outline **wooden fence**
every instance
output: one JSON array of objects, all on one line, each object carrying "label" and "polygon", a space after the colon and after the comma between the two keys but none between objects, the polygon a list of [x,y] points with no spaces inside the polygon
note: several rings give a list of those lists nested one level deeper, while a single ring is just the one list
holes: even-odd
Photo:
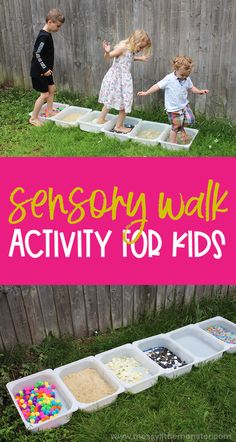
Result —
[{"label": "wooden fence", "polygon": [[40,343],[51,331],[55,336],[70,335],[79,337],[91,335],[95,330],[105,331],[111,328],[115,329],[132,324],[143,314],[151,314],[172,306],[178,307],[188,304],[194,299],[198,302],[202,297],[221,297],[236,292],[236,286],[173,286],[166,286],[1,286],[0,291],[0,348],[9,348],[18,343],[25,344]]},{"label": "wooden fence", "polygon": [[[0,83],[30,87],[29,69],[34,39],[43,25],[46,12],[57,4],[65,13],[66,21],[59,33],[54,36],[56,55],[55,75],[58,86],[65,89],[82,92],[88,95],[98,95],[101,81],[109,65],[104,62],[100,43],[105,39],[110,40],[113,45],[130,34],[133,29],[143,27],[150,34],[153,44],[153,56],[149,63],[136,63],[133,71],[135,91],[147,88],[170,71],[170,61],[176,54],[189,54],[195,62],[195,71],[192,76],[194,83],[201,88],[209,88],[211,93],[207,96],[192,96],[191,101],[199,111],[204,112],[208,115],[228,117],[236,122],[236,0],[56,0],[0,0]],[[135,105],[147,105],[158,99],[164,100],[161,92],[159,98],[152,96],[144,99],[135,97]]]}]

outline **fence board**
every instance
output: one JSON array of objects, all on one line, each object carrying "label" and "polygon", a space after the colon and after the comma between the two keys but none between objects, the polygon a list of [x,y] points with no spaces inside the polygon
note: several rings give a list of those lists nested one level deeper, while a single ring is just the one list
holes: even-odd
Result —
[{"label": "fence board", "polygon": [[[197,75],[193,76],[195,85],[203,88],[206,83],[207,79],[208,67],[208,49],[209,27],[210,20],[209,13],[210,8],[209,6],[209,2],[201,2],[201,18],[200,26],[199,31],[199,41],[198,60],[194,61],[198,63],[198,71]],[[199,95],[195,95],[195,105],[199,112],[204,112],[206,103],[206,97]],[[211,85],[207,84],[209,90],[211,89]],[[202,20],[202,17],[204,17],[204,20]]]},{"label": "fence board", "polygon": [[0,335],[0,350],[4,350],[4,345],[2,340],[1,333]]},{"label": "fence board", "polygon": [[66,286],[54,286],[53,289],[55,303],[57,315],[59,329],[61,335],[72,335],[73,333],[73,329],[71,311],[71,306],[69,300],[69,295],[68,290]]},{"label": "fence board", "polygon": [[4,14],[3,3],[4,0],[0,0],[0,10],[2,18],[2,25],[0,29],[0,61],[1,59],[0,66],[0,85],[1,83],[3,84],[8,81],[6,69],[6,68],[3,67],[6,66],[6,54],[4,44],[4,36],[6,32],[6,28],[5,30],[3,26],[3,23],[5,20]]},{"label": "fence board", "polygon": [[175,286],[171,285],[168,285],[166,289],[165,300],[165,308],[167,309],[173,306],[175,301]]},{"label": "fence board", "polygon": [[43,318],[37,289],[35,286],[21,286],[22,293],[22,297],[24,302],[25,309],[27,314],[29,327],[31,332],[32,340],[34,343],[38,343],[42,341],[46,335],[45,331]]},{"label": "fence board", "polygon": [[[217,34],[218,38],[218,45],[219,61],[218,57],[214,57],[212,65],[213,66],[214,78],[215,82],[212,87],[218,93],[220,97],[226,97],[225,83],[225,79],[227,76],[228,70],[230,70],[229,59],[229,52],[230,50],[228,38],[228,26],[230,26],[230,18],[231,12],[229,7],[222,9],[221,10],[219,2],[217,14],[219,15],[218,28],[217,30],[216,23],[214,23],[214,38]],[[222,99],[218,105],[216,114],[217,116],[222,115],[222,109],[226,117],[227,113],[226,104],[226,100]],[[232,5],[231,0],[227,4]],[[222,56],[227,53],[226,57]],[[212,49],[215,51],[215,48]]]},{"label": "fence board", "polygon": [[[211,16],[209,17],[208,30],[208,40],[207,51],[209,55],[208,66],[207,78],[205,79],[206,83],[203,87],[208,86],[206,85],[211,84],[211,93],[214,98],[214,103],[212,111],[213,115],[218,116],[222,111],[222,109],[224,113],[225,107],[222,98],[222,79],[224,85],[224,80],[220,71],[219,70],[220,55],[222,43],[221,41],[222,37],[223,25],[223,8],[220,8],[220,0],[215,0],[214,7],[211,11]],[[204,100],[207,98],[203,96]],[[216,53],[219,56],[215,56]]]},{"label": "fence board", "polygon": [[20,4],[19,0],[15,0],[14,2],[10,2],[10,5],[11,3],[13,8],[12,11],[12,17],[16,17],[19,19],[15,21],[15,25],[16,31],[19,37],[19,39],[17,43],[18,47],[18,52],[19,56],[18,63],[18,71],[20,75],[19,83],[24,85],[25,87],[26,85],[25,80],[29,79],[29,74],[27,69],[26,66],[26,57],[25,55],[26,53],[24,45],[24,36],[25,30],[23,24],[23,19],[22,15],[24,7]]},{"label": "fence board", "polygon": [[10,310],[10,306],[8,305],[6,293],[4,287],[0,287],[0,310],[1,314],[0,329],[0,333],[4,347],[6,348],[10,348],[16,344],[17,342],[17,338],[15,332],[14,325]]},{"label": "fence board", "polygon": [[185,287],[184,285],[177,285],[176,288],[175,302],[176,308],[178,308],[183,305],[184,301]]},{"label": "fence board", "polygon": [[[4,0],[1,5],[1,13],[0,15],[2,22],[0,27],[1,31],[1,41],[2,51],[4,55],[4,59],[0,60],[2,70],[5,74],[7,84],[12,84],[17,85],[17,80],[13,77],[13,73],[14,55],[15,57],[14,49],[12,43],[12,38],[6,38],[6,36],[11,35],[11,32],[9,22],[9,13],[6,6]],[[9,60],[9,52],[11,56]]]},{"label": "fence board", "polygon": [[[191,22],[191,39],[189,43],[189,55],[192,55],[194,62],[194,67],[193,74],[191,74],[192,79],[194,84],[199,85],[201,80],[198,76],[200,71],[199,62],[200,35],[200,29],[202,17],[201,14],[201,8],[202,0],[191,0],[190,12]],[[197,96],[191,93],[190,97],[191,105],[196,106],[196,100]]]},{"label": "fence board", "polygon": [[205,288],[205,286],[204,285],[200,285],[196,287],[195,294],[195,298],[197,302],[204,296]]},{"label": "fence board", "polygon": [[141,286],[135,286],[134,289],[134,293],[133,297],[134,301],[134,321],[137,321],[140,316],[144,314],[146,309],[145,306],[146,299],[147,299],[145,291],[145,287]]},{"label": "fence board", "polygon": [[207,285],[206,287],[205,285],[204,292],[204,297],[209,298],[213,296],[214,296],[214,292],[213,287],[215,286],[211,285]]},{"label": "fence board", "polygon": [[217,297],[225,296],[227,295],[228,287],[229,286],[218,285],[214,285],[214,296]]},{"label": "fence board", "polygon": [[157,291],[156,286],[147,286],[145,292],[144,292],[146,296],[145,295],[144,302],[145,302],[144,311],[149,314],[152,314],[156,309],[156,293]]},{"label": "fence board", "polygon": [[235,27],[236,19],[236,1],[233,2],[233,7],[229,9],[230,15],[232,22],[230,22],[230,26],[228,29],[228,41],[227,41],[229,49],[229,67],[226,79],[225,86],[226,92],[226,96],[227,116],[235,121],[236,109],[236,90],[235,86],[236,70],[236,25]]},{"label": "fence board", "polygon": [[184,301],[186,305],[190,304],[192,301],[194,297],[195,291],[195,286],[191,285],[187,285],[189,286],[186,286],[185,292],[185,296]]},{"label": "fence board", "polygon": [[77,337],[86,336],[88,331],[87,326],[86,312],[83,288],[82,286],[68,286],[70,301],[71,306],[71,310],[73,325],[74,335]]},{"label": "fence board", "polygon": [[156,311],[160,311],[165,305],[165,298],[166,290],[166,286],[162,285],[158,285],[160,286],[157,286],[156,299]]},{"label": "fence board", "polygon": [[84,286],[85,305],[86,307],[87,316],[88,332],[90,336],[95,330],[98,330],[99,326],[98,320],[97,301],[97,295],[96,286]]},{"label": "fence board", "polygon": [[7,286],[5,290],[6,290],[6,294],[9,306],[10,306],[12,318],[14,318],[14,327],[18,342],[20,342],[23,344],[31,344],[32,342],[31,335],[25,308],[24,303],[22,297],[21,290],[19,286]]},{"label": "fence board", "polygon": [[228,287],[228,295],[232,295],[236,294],[236,286],[235,285],[231,285],[229,286]]},{"label": "fence board", "polygon": [[28,0],[21,3],[21,0],[17,0],[17,7],[18,13],[20,17],[20,27],[19,32],[21,35],[21,47],[22,65],[22,69],[24,81],[24,86],[28,89],[31,85],[31,80],[29,76],[29,62],[31,57],[32,49],[33,22],[32,17],[33,12],[31,8],[31,2]]},{"label": "fence board", "polygon": [[44,323],[46,335],[47,335],[51,332],[54,336],[58,337],[60,335],[60,331],[58,325],[57,315],[55,303],[54,301],[53,290],[51,286],[38,286],[38,293],[42,312]]},{"label": "fence board", "polygon": [[98,312],[99,330],[101,331],[105,331],[111,328],[111,311],[110,306],[111,300],[109,287],[107,286],[98,286],[97,289],[97,296]]},{"label": "fence board", "polygon": [[134,297],[134,290],[133,286],[123,286],[122,294],[123,296],[123,326],[127,326],[131,323],[133,322],[133,317]]},{"label": "fence board", "polygon": [[113,329],[116,329],[122,326],[122,286],[110,286],[111,298],[111,311],[112,325]]}]

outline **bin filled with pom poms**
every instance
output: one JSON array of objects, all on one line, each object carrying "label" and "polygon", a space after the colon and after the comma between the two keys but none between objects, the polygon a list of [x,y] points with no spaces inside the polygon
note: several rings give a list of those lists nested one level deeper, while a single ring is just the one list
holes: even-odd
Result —
[{"label": "bin filled with pom poms", "polygon": [[48,369],[20,379],[8,383],[7,388],[18,411],[27,429],[32,431],[36,431],[48,429],[62,425],[69,421],[73,411],[76,411],[78,408],[72,395],[68,394],[61,380],[54,374],[53,370]]}]

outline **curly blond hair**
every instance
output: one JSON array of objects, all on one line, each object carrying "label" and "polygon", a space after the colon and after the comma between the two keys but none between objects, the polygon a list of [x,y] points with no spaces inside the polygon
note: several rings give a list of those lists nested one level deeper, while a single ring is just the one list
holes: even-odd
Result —
[{"label": "curly blond hair", "polygon": [[177,56],[173,58],[172,62],[172,66],[175,71],[180,69],[181,67],[185,72],[190,74],[192,71],[194,65],[191,57],[184,55],[182,56]]},{"label": "curly blond hair", "polygon": [[142,29],[138,29],[134,31],[133,31],[130,36],[126,39],[121,41],[120,42],[116,47],[124,44],[129,51],[136,53],[140,46],[140,44],[144,44],[145,46],[142,51],[146,54],[144,55],[149,55],[151,50],[151,40],[147,33]]}]

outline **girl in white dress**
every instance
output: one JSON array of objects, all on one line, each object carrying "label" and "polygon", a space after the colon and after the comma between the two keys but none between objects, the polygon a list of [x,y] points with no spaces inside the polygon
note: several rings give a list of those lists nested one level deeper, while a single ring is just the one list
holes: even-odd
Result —
[{"label": "girl in white dress", "polygon": [[[103,42],[104,56],[105,59],[114,59],[112,65],[103,79],[99,95],[99,102],[104,104],[104,105],[98,120],[98,124],[104,124],[106,121],[106,116],[111,108],[119,110],[119,115],[114,130],[119,133],[128,133],[131,129],[125,127],[123,123],[127,113],[131,112],[133,97],[133,82],[131,74],[131,66],[133,61],[148,61],[150,53],[151,43],[149,36],[144,30],[136,30],[125,40],[123,40],[112,50],[109,42],[105,41]],[[144,50],[144,54],[141,56],[137,56],[136,53]]]}]

